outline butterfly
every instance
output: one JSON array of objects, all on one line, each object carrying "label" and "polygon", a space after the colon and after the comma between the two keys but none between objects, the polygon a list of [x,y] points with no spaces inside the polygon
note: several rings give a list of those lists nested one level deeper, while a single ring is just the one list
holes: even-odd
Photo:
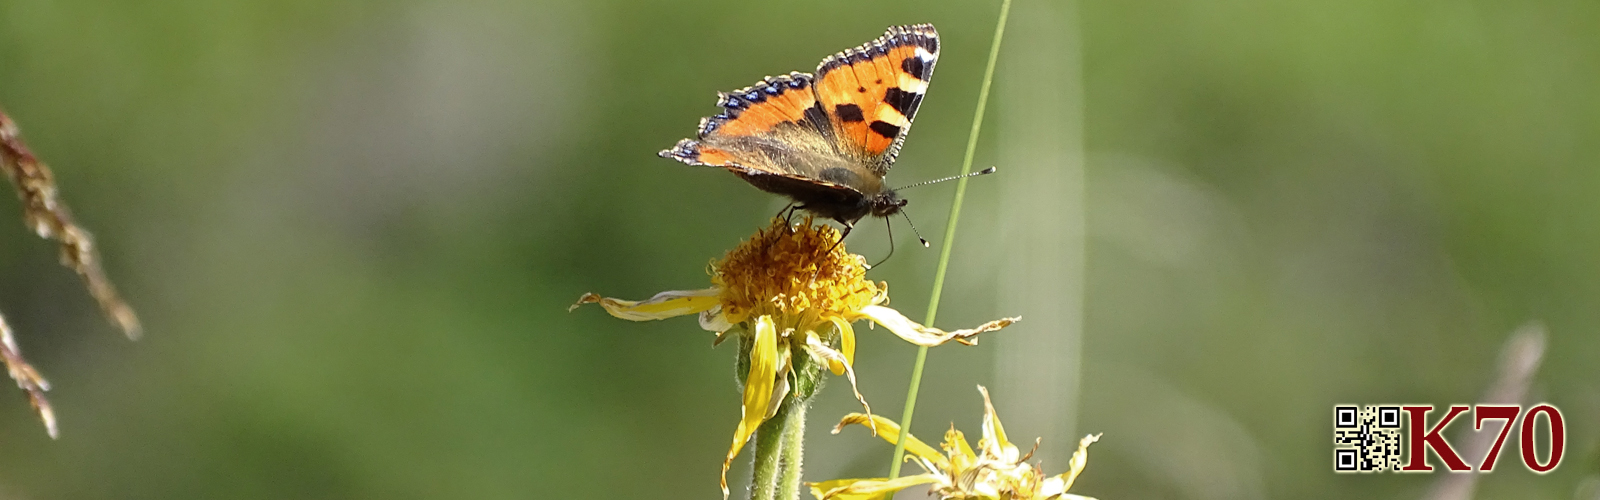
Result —
[{"label": "butterfly", "polygon": [[787,75],[766,78],[752,86],[732,92],[719,93],[720,114],[701,119],[696,138],[680,140],[673,148],[661,151],[658,156],[697,166],[723,167],[763,191],[789,196],[797,207],[845,225],[845,235],[863,216],[888,217],[901,212],[908,202],[885,184],[885,177],[893,165],[926,91],[939,54],[939,36],[931,24],[889,27],[883,37],[824,58],[814,73],[791,72]]}]

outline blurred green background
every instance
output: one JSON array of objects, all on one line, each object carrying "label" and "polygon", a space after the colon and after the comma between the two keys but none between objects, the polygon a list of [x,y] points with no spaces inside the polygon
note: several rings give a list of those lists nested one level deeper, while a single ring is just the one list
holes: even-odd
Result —
[{"label": "blurred green background", "polygon": [[[180,0],[159,2],[0,0],[0,102],[55,174],[80,220],[97,234],[110,274],[146,321],[146,338],[130,344],[105,322],[72,273],[56,265],[55,247],[29,234],[10,195],[0,208],[0,302],[25,352],[51,381],[64,436],[51,442],[18,391],[0,391],[0,499],[231,498],[718,498],[717,469],[738,416],[731,344],[715,349],[692,319],[635,324],[565,307],[584,291],[631,298],[707,285],[705,267],[784,204],[729,175],[654,157],[713,111],[714,93],[792,70],[809,71],[822,56],[875,38],[890,24],[934,22],[945,41],[937,77],[892,180],[899,185],[957,171],[999,2],[629,2]],[[976,165],[1000,164],[1002,173],[972,182],[938,324],[958,328],[1007,314],[1033,318],[976,346],[933,349],[914,432],[932,441],[952,422],[975,437],[982,405],[972,385],[1038,376],[1067,384],[1055,397],[996,396],[1014,440],[1068,453],[1078,432],[1105,432],[1074,492],[1105,498],[1418,498],[1446,474],[1338,476],[1331,472],[1334,404],[1480,402],[1508,332],[1532,319],[1549,327],[1548,352],[1527,396],[1562,408],[1568,429],[1561,468],[1542,477],[1523,469],[1512,446],[1479,485],[1478,498],[1596,498],[1600,481],[1600,5],[1590,1],[1184,1],[1049,3],[1018,0]],[[891,447],[858,431],[828,435],[832,420],[859,407],[836,379],[811,412],[807,480],[884,475]],[[878,411],[897,419],[915,349],[880,330],[861,330],[860,388]],[[895,308],[922,317],[938,251],[919,249],[901,225],[898,254],[871,275],[891,283]],[[947,185],[906,192],[922,233],[939,243],[953,189]],[[888,250],[881,224],[864,224],[849,246],[875,260]],[[1018,283],[1016,262],[1065,263],[1061,279]],[[1066,163],[1028,162],[1024,142],[1057,146]],[[1036,350],[1027,338],[1070,339],[1060,350]],[[1018,189],[1064,181],[1063,195]],[[1017,227],[1036,241],[1018,261]],[[1011,419],[1008,408],[1057,408]]]}]

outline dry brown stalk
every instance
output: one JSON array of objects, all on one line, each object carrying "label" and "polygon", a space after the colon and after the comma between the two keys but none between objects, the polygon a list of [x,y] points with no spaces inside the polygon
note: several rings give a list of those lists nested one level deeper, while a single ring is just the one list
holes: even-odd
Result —
[{"label": "dry brown stalk", "polygon": [[[55,240],[60,243],[60,260],[63,265],[75,271],[83,280],[88,290],[111,321],[123,330],[130,339],[136,339],[141,333],[140,323],[132,308],[125,303],[104,273],[90,233],[76,224],[67,206],[60,199],[53,175],[47,166],[36,158],[22,141],[16,125],[4,112],[0,110],[0,166],[14,185],[24,210],[24,221],[42,238]],[[9,374],[26,393],[45,424],[52,439],[58,435],[54,414],[44,395],[50,384],[22,357],[9,326],[0,316],[0,361],[4,362]]]},{"label": "dry brown stalk", "polygon": [[51,438],[58,438],[58,429],[53,410],[43,393],[49,389],[49,383],[22,357],[19,349],[15,343],[11,328],[0,315],[0,358],[4,363],[10,375],[27,394],[30,402],[42,419]]},{"label": "dry brown stalk", "polygon": [[100,265],[91,234],[76,224],[67,206],[61,201],[51,172],[45,164],[37,160],[23,143],[14,122],[0,110],[0,161],[5,172],[16,188],[19,198],[24,202],[24,220],[42,238],[57,240],[61,245],[61,263],[74,270],[84,281],[89,291],[109,318],[131,338],[137,338],[141,332],[139,320],[132,309],[122,300]]}]

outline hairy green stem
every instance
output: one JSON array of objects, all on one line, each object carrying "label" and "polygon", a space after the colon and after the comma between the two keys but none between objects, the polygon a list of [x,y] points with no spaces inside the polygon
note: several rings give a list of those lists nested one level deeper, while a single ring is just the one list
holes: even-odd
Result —
[{"label": "hairy green stem", "polygon": [[[962,165],[960,175],[970,173],[992,82],[997,58],[1010,8],[1011,0],[1003,0],[993,37]],[[958,180],[955,194],[945,232],[924,325],[933,326],[941,297],[955,234],[968,179],[964,177]],[[927,346],[919,347],[913,367],[905,404],[900,422],[902,431],[896,444],[889,476],[890,480],[899,476],[907,438],[910,434],[915,405],[926,360]]]},{"label": "hairy green stem", "polygon": [[754,438],[755,444],[750,493],[751,500],[776,500],[777,482],[782,466],[784,435],[790,412],[781,408],[775,415],[758,427]]},{"label": "hairy green stem", "polygon": [[789,412],[783,432],[783,440],[781,456],[781,473],[777,486],[777,499],[782,500],[799,500],[801,493],[803,446],[806,414],[810,400],[794,400],[787,410]]},{"label": "hairy green stem", "polygon": [[823,366],[804,349],[798,348],[791,354],[795,364],[787,377],[790,389],[774,415],[758,427],[755,436],[754,464],[750,491],[752,500],[799,500],[802,471],[803,445],[806,412],[813,398],[823,384]]}]

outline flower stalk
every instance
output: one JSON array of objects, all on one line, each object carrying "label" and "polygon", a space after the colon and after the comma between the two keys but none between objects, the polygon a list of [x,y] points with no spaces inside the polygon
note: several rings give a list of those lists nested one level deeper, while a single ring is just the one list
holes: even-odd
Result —
[{"label": "flower stalk", "polygon": [[777,479],[783,466],[781,458],[786,424],[790,416],[790,412],[782,410],[762,424],[755,434],[751,483],[749,488],[751,500],[776,500]]},{"label": "flower stalk", "polygon": [[781,461],[782,473],[778,480],[777,488],[779,500],[799,500],[801,488],[803,454],[804,449],[803,444],[806,425],[806,416],[811,400],[805,400],[796,400],[785,410],[790,414],[785,418]]},{"label": "flower stalk", "polygon": [[[797,360],[798,365],[791,369],[790,393],[780,400],[776,412],[758,427],[753,438],[754,453],[750,491],[752,500],[798,500],[800,494],[804,436],[807,411],[822,383],[822,366],[809,356],[795,356],[792,352],[789,359]],[[749,358],[754,346],[741,350],[738,372],[742,374],[749,373]],[[741,345],[753,342],[747,338],[741,338]],[[749,379],[743,378],[740,383],[747,383]]]},{"label": "flower stalk", "polygon": [[754,438],[754,464],[750,488],[752,500],[799,500],[802,482],[803,440],[806,424],[806,415],[812,399],[790,398],[776,414],[760,426]]}]

